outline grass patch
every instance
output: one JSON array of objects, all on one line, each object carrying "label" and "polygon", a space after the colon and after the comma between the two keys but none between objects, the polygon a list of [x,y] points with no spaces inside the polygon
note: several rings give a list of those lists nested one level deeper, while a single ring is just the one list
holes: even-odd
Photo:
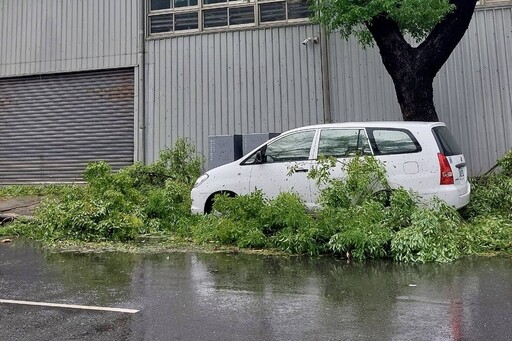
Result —
[{"label": "grass patch", "polygon": [[44,197],[53,196],[57,197],[62,195],[74,187],[80,185],[60,184],[48,184],[44,185],[16,185],[0,186],[0,198],[23,197]]}]

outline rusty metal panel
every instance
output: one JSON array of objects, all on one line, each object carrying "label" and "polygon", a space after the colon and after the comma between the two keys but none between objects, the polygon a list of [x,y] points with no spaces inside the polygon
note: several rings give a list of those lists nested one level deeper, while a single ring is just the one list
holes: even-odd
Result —
[{"label": "rusty metal panel", "polygon": [[147,137],[147,161],[156,160],[159,150],[172,144],[178,137],[187,137],[196,142],[199,151],[206,155],[208,151],[208,136],[256,133],[281,132],[299,126],[324,122],[320,44],[301,44],[306,38],[319,35],[319,28],[312,25],[304,25],[252,30],[211,33],[151,40],[147,41],[147,81],[146,85]]},{"label": "rusty metal panel", "polygon": [[111,70],[9,78],[0,79],[0,184],[79,181],[83,171],[89,161],[107,160],[115,170],[133,163],[134,147],[134,72],[133,68]]},{"label": "rusty metal panel", "polygon": [[0,4],[0,77],[6,77],[31,74],[53,73],[93,69],[100,69],[133,66],[137,65],[138,44],[137,39],[140,28],[140,0],[75,0],[71,1],[53,0],[2,0]]}]

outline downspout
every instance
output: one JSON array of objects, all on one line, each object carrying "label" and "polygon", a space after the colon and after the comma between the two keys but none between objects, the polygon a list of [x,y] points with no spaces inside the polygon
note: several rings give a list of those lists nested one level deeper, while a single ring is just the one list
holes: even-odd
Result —
[{"label": "downspout", "polygon": [[139,20],[138,43],[138,81],[138,118],[137,116],[138,124],[138,140],[136,158],[139,161],[145,164],[146,158],[146,136],[145,97],[146,86],[145,81],[145,43],[146,21],[146,8],[145,6],[146,0],[139,0],[139,9],[140,15]]},{"label": "downspout", "polygon": [[320,36],[321,58],[321,70],[322,78],[323,96],[324,118],[324,123],[332,123],[331,104],[330,78],[329,69],[329,58],[328,33],[326,29],[322,27]]}]

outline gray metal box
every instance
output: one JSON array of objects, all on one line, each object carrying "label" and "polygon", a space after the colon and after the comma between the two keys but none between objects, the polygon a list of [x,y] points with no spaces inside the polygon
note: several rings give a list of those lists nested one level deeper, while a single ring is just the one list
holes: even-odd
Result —
[{"label": "gray metal box", "polygon": [[242,135],[216,135],[214,136],[209,136],[208,169],[212,169],[219,166],[226,164],[235,160],[243,156],[242,149]]},{"label": "gray metal box", "polygon": [[248,153],[255,148],[272,138],[279,135],[279,133],[256,133],[252,134],[244,134],[243,137],[243,155],[247,154]]}]

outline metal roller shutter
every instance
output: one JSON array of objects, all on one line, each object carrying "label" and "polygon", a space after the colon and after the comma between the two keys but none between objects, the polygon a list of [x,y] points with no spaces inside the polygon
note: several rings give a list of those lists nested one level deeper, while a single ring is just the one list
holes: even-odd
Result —
[{"label": "metal roller shutter", "polygon": [[83,171],[89,161],[106,160],[116,169],[133,163],[134,145],[134,69],[122,69],[0,79],[0,184],[13,184],[51,182],[70,182],[80,180]]}]

